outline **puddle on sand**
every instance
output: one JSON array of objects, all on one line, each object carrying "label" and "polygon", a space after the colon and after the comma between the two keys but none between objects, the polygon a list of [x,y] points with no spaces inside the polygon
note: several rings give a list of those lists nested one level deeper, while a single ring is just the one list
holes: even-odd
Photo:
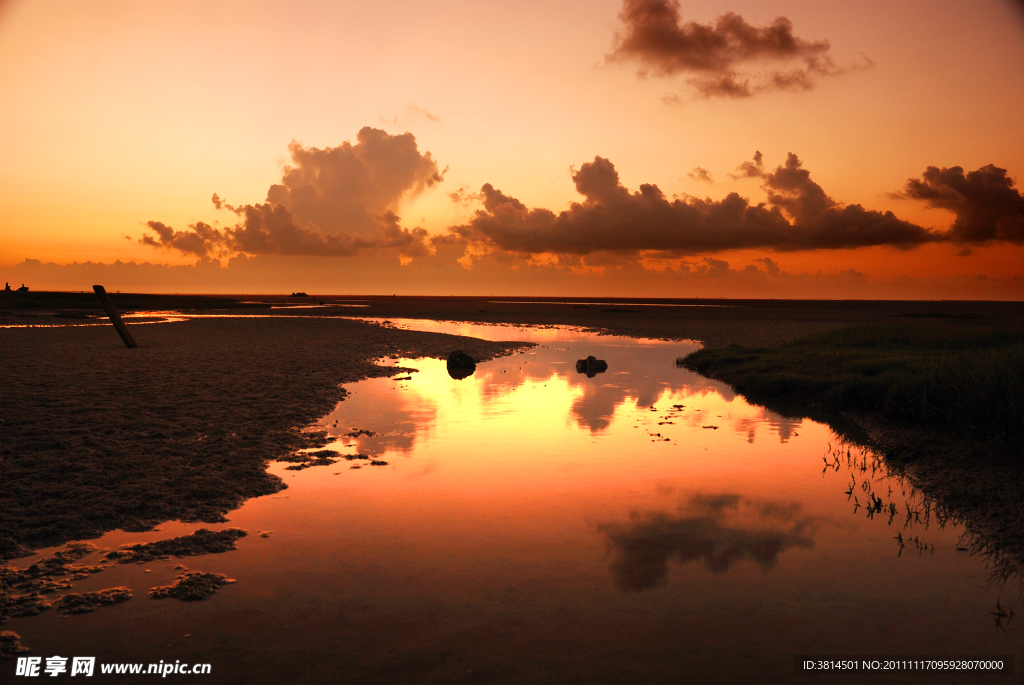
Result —
[{"label": "puddle on sand", "polygon": [[[495,681],[754,682],[793,680],[793,654],[1022,655],[1020,631],[1012,620],[997,629],[990,613],[1004,594],[987,583],[983,560],[956,550],[962,529],[938,524],[898,482],[872,470],[855,449],[848,455],[825,425],[782,417],[749,404],[721,384],[673,365],[696,345],[593,335],[571,330],[392,321],[394,325],[501,340],[532,339],[540,346],[477,366],[473,376],[455,381],[438,359],[383,361],[419,371],[349,385],[350,397],[314,427],[330,432],[339,461],[295,471],[282,462],[270,466],[290,487],[275,495],[249,500],[222,525],[162,524],[159,533],[112,533],[93,542],[102,547],[184,535],[199,527],[247,529],[236,551],[185,560],[189,569],[238,579],[202,603],[147,600],[148,588],[175,582],[177,559],[109,569],[75,585],[76,593],[123,584],[134,588],[135,600],[64,620],[52,612],[8,623],[35,655],[96,655],[107,661],[210,663],[220,682],[446,682],[479,677]],[[589,355],[608,361],[608,371],[590,378],[575,371],[575,361]],[[917,682],[912,674],[900,673],[891,682]]]}]

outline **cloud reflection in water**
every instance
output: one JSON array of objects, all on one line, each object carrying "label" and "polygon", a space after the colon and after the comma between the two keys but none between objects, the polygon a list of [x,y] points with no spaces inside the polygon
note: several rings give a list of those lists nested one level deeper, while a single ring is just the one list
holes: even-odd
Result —
[{"label": "cloud reflection in water", "polygon": [[771,569],[784,551],[795,548],[812,549],[818,522],[814,517],[800,515],[801,505],[795,502],[755,501],[734,494],[708,495],[697,494],[682,506],[676,516],[656,511],[634,512],[629,523],[600,524],[597,528],[607,536],[614,559],[611,566],[615,587],[624,592],[638,592],[666,584],[670,559],[682,564],[703,560],[705,567],[715,574],[727,572],[735,563],[748,558],[765,570]]},{"label": "cloud reflection in water", "polygon": [[[613,430],[616,413],[624,409],[641,410],[628,419],[630,431],[637,423],[645,432],[670,442],[681,438],[693,429],[730,427],[752,443],[759,425],[778,435],[784,443],[802,423],[741,402],[732,407],[738,396],[727,385],[673,365],[676,357],[695,348],[692,344],[631,340],[572,331],[557,331],[565,339],[541,340],[542,344],[524,353],[489,361],[476,367],[473,376],[453,381],[449,369],[433,360],[398,360],[401,366],[420,369],[407,385],[396,380],[353,384],[354,396],[321,424],[332,436],[341,438],[353,428],[373,429],[379,436],[343,440],[360,452],[377,456],[393,450],[410,455],[416,442],[439,429],[439,420],[449,432],[452,420],[488,423],[494,436],[508,431],[520,436],[525,427],[516,424],[520,411],[509,404],[509,398],[518,392],[517,406],[548,405],[555,414],[566,412],[568,420],[595,436]],[[576,372],[575,362],[589,354],[608,361],[608,371],[591,378]],[[471,329],[441,332],[476,333]]]}]

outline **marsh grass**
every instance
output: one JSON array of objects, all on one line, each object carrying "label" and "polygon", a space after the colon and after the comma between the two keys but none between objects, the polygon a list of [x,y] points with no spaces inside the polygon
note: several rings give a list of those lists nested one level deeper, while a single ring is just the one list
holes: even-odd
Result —
[{"label": "marsh grass", "polygon": [[1002,442],[1019,454],[1024,453],[1024,321],[1017,319],[989,319],[902,317],[893,323],[862,325],[811,336],[772,348],[747,348],[736,346],[701,350],[678,360],[676,364],[724,381],[754,402],[811,415],[849,413],[882,415],[886,420],[930,428],[952,429],[971,439]]}]

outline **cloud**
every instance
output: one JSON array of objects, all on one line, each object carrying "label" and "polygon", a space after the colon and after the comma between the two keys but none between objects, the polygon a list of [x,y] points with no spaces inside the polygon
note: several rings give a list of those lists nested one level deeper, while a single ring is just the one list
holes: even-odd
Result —
[{"label": "cloud", "polygon": [[214,193],[211,199],[215,209],[233,212],[238,218],[237,224],[220,230],[200,221],[179,232],[159,221],[148,221],[147,226],[155,235],[144,235],[138,242],[147,246],[170,249],[197,256],[237,254],[267,255],[351,256],[364,249],[395,248],[405,258],[429,253],[424,228],[402,229],[393,210],[403,197],[414,195],[444,180],[430,152],[420,153],[413,134],[390,135],[382,130],[365,127],[358,132],[355,145],[347,141],[335,148],[305,147],[294,141],[288,146],[293,163],[285,167],[281,183],[270,185],[266,202],[233,206]]},{"label": "cloud", "polygon": [[687,175],[691,180],[706,182],[712,184],[714,183],[714,177],[707,169],[698,166],[693,168]]},{"label": "cloud", "polygon": [[453,192],[448,193],[448,197],[452,202],[461,206],[466,207],[475,202],[482,202],[484,198],[482,193],[475,193],[469,192],[465,186],[461,186]]},{"label": "cloud", "polygon": [[[419,106],[410,104],[404,108],[405,118],[423,118],[430,122],[439,122],[440,118],[429,111]],[[396,114],[390,119],[383,116],[379,117],[379,122],[383,125],[397,125],[402,117],[398,114]]]},{"label": "cloud", "polygon": [[734,249],[760,248],[781,251],[817,249],[843,249],[883,245],[906,248],[946,238],[897,218],[890,212],[869,211],[858,205],[841,206],[815,183],[794,153],[772,173],[762,171],[759,152],[754,168],[763,179],[769,202],[755,204],[733,192],[720,201],[690,197],[669,201],[655,184],[642,184],[636,193],[623,186],[611,161],[598,156],[575,171],[572,177],[577,191],[586,199],[557,214],[547,209],[530,207],[486,183],[481,189],[483,205],[467,223],[450,229],[476,245],[517,253],[583,255],[599,252],[636,253],[640,251],[659,251],[669,255],[692,255]]},{"label": "cloud", "polygon": [[[624,27],[616,34],[614,51],[605,57],[609,61],[634,61],[641,65],[638,75],[644,78],[650,71],[659,76],[669,76],[679,73],[690,75],[686,81],[696,95],[702,98],[726,97],[745,98],[760,92],[776,90],[807,90],[813,88],[817,79],[871,66],[871,62],[866,56],[864,66],[837,68],[829,56],[830,44],[825,40],[805,40],[794,35],[792,22],[785,17],[779,17],[769,25],[761,27],[752,26],[740,15],[729,11],[710,23],[682,22],[678,0],[624,0],[620,18]],[[803,66],[777,66],[799,61]]]},{"label": "cloud", "polygon": [[432,122],[440,121],[440,118],[427,110],[416,105],[408,105],[406,108],[406,112],[412,115],[418,115]]},{"label": "cloud", "polygon": [[151,221],[146,224],[156,235],[144,235],[138,242],[153,247],[175,249],[185,254],[225,256],[234,253],[257,255],[329,256],[352,256],[365,249],[395,248],[405,257],[421,256],[432,252],[427,244],[428,234],[423,228],[406,229],[399,226],[400,218],[389,210],[376,219],[376,235],[369,238],[342,233],[330,234],[297,223],[287,208],[279,204],[264,203],[236,208],[242,220],[233,227],[218,230],[201,221],[191,225],[189,231],[176,231],[160,222]]},{"label": "cloud", "polygon": [[634,513],[629,524],[602,524],[598,529],[607,536],[615,558],[611,567],[615,585],[619,590],[638,592],[666,584],[670,559],[682,564],[700,561],[714,574],[725,573],[740,560],[751,560],[766,570],[773,567],[782,553],[793,548],[813,549],[818,522],[814,517],[800,515],[800,503],[758,502],[734,494],[710,495],[697,494],[682,506],[677,516],[662,512]]},{"label": "cloud", "polygon": [[762,178],[765,174],[763,164],[763,154],[759,151],[755,151],[753,161],[747,161],[740,164],[737,168],[737,174],[729,174],[730,178],[737,180],[741,178]]},{"label": "cloud", "polygon": [[326,233],[344,232],[358,234],[373,231],[376,227],[376,217],[393,208],[403,196],[416,194],[444,180],[430,152],[420,153],[414,136],[410,133],[391,135],[380,129],[365,127],[358,132],[356,145],[347,141],[335,148],[305,147],[294,141],[289,146],[293,164],[285,167],[281,183],[272,185],[268,191],[266,202],[286,206],[298,221],[312,223]]},{"label": "cloud", "polygon": [[962,244],[976,244],[994,241],[1003,241],[1018,244],[1024,243],[1024,198],[1014,187],[1014,180],[1007,176],[1007,171],[990,164],[965,174],[962,167],[941,168],[930,166],[923,172],[921,179],[908,179],[903,190],[891,196],[898,198],[923,200],[930,207],[951,211],[957,216],[950,230],[951,239]]},{"label": "cloud", "polygon": [[867,276],[852,269],[799,272],[772,269],[765,256],[752,265],[708,259],[636,260],[608,266],[602,273],[573,271],[562,264],[532,263],[501,252],[474,256],[468,269],[464,260],[468,244],[459,236],[434,236],[427,242],[434,253],[402,266],[394,254],[386,251],[367,252],[340,265],[338,260],[278,255],[236,256],[228,260],[202,257],[190,266],[131,262],[54,264],[28,259],[18,264],[0,267],[5,272],[2,280],[29,285],[34,290],[87,290],[95,282],[123,292],[284,293],[299,291],[329,293],[436,295],[442,294],[546,296],[553,292],[574,296],[613,297],[628,291],[638,297],[685,298],[805,298],[809,291],[822,298],[857,299],[941,299],[1024,300],[1024,280],[1021,276],[976,278],[980,266],[967,257],[959,275],[923,278],[901,277],[881,279]]},{"label": "cloud", "polygon": [[147,226],[156,234],[156,238],[145,234],[139,241],[142,245],[175,249],[185,254],[191,254],[201,257],[205,257],[217,250],[221,242],[221,233],[204,222],[198,222],[191,226],[191,231],[176,231],[159,221],[148,221]]},{"label": "cloud", "polygon": [[765,268],[767,274],[773,276],[777,276],[783,273],[777,262],[769,258],[760,258],[753,260],[762,264]]}]

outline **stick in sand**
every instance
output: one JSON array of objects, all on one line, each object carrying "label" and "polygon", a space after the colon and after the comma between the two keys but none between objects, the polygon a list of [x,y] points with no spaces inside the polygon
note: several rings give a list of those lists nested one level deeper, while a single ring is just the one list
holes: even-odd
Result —
[{"label": "stick in sand", "polygon": [[109,296],[102,285],[94,285],[93,287],[113,325],[125,344],[127,348],[138,348],[138,345],[130,333],[113,304]]}]

